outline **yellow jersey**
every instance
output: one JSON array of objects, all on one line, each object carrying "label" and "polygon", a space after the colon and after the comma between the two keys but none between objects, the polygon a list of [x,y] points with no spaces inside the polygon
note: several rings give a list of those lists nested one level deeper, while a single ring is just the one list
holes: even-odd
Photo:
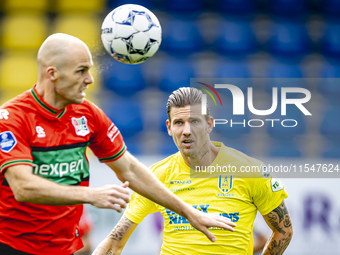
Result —
[{"label": "yellow jersey", "polygon": [[[185,163],[179,152],[155,164],[150,168],[162,183],[181,199],[195,208],[205,213],[219,213],[237,224],[234,232],[214,227],[209,229],[216,237],[214,244],[200,232],[193,228],[185,218],[145,198],[137,193],[133,194],[124,215],[131,221],[138,224],[148,215],[160,211],[165,220],[163,244],[161,251],[161,255],[190,255],[207,254],[216,255],[221,254],[236,255],[253,255],[252,233],[254,220],[258,210],[262,215],[266,215],[279,206],[284,199],[288,197],[283,185],[280,181],[265,173],[259,172],[249,176],[253,178],[242,178],[236,173],[221,174],[214,178],[190,178],[190,168]],[[236,150],[225,146],[221,143],[214,142],[214,146],[221,147],[211,166],[231,165],[239,169],[246,166],[257,166],[263,168],[263,163]]]}]

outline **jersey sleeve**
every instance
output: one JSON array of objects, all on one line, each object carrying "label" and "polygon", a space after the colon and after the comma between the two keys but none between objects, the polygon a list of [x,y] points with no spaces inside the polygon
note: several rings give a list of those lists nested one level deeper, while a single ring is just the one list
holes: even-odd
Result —
[{"label": "jersey sleeve", "polygon": [[27,131],[27,126],[24,125],[25,121],[24,117],[21,113],[10,108],[6,109],[0,109],[1,116],[0,121],[0,173],[2,173],[9,167],[16,165],[23,165],[21,164],[32,166],[33,164],[33,160],[30,146],[29,145],[29,137],[27,137],[28,132]]},{"label": "jersey sleeve", "polygon": [[94,112],[96,121],[94,128],[95,133],[91,140],[91,142],[89,146],[91,149],[101,162],[105,162],[117,160],[119,158],[125,153],[126,147],[124,143],[123,138],[119,130],[105,114],[102,110],[97,107],[93,105]]},{"label": "jersey sleeve", "polygon": [[137,224],[138,224],[143,221],[144,218],[148,215],[157,212],[158,210],[155,203],[135,192],[134,192],[126,210],[125,211],[124,216],[131,221]]},{"label": "jersey sleeve", "polygon": [[254,203],[257,208],[262,215],[265,215],[269,213],[280,205],[284,199],[288,197],[288,195],[283,184],[279,179],[275,178],[271,175],[266,177],[254,178],[254,185],[253,189],[254,193],[253,198]]}]

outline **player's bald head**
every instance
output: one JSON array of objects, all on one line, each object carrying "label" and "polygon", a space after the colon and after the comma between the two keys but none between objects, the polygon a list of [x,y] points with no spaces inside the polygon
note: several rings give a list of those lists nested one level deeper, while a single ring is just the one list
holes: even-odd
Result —
[{"label": "player's bald head", "polygon": [[53,34],[46,39],[41,46],[38,52],[37,60],[38,62],[39,72],[42,71],[41,68],[45,68],[49,66],[54,66],[59,69],[63,68],[67,63],[69,58],[74,51],[78,51],[80,50],[86,52],[89,54],[91,53],[85,43],[79,39],[73,36],[61,33]]}]

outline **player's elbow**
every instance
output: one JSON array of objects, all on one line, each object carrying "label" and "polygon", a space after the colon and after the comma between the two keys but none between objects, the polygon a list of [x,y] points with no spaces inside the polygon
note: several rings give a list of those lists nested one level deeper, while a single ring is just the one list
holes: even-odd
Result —
[{"label": "player's elbow", "polygon": [[293,234],[293,230],[292,226],[291,226],[287,228],[286,231],[287,238],[288,242],[290,242],[292,238]]},{"label": "player's elbow", "polygon": [[25,193],[22,188],[18,188],[16,189],[12,189],[14,197],[15,197],[16,201],[21,202],[28,202],[26,201],[27,199],[24,193]]},{"label": "player's elbow", "polygon": [[13,194],[15,198],[18,202],[31,202],[30,189],[24,185],[18,185],[17,187],[12,189],[13,193]]}]

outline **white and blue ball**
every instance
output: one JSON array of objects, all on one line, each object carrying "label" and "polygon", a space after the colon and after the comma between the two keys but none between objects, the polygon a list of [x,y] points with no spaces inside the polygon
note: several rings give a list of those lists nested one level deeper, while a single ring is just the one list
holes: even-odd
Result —
[{"label": "white and blue ball", "polygon": [[123,63],[132,64],[142,63],[154,55],[157,51],[161,43],[162,32],[160,24],[156,16],[146,8],[139,5],[131,4],[126,4],[116,8],[107,15],[102,24],[101,31],[101,39],[106,51],[110,54],[117,60]]}]

